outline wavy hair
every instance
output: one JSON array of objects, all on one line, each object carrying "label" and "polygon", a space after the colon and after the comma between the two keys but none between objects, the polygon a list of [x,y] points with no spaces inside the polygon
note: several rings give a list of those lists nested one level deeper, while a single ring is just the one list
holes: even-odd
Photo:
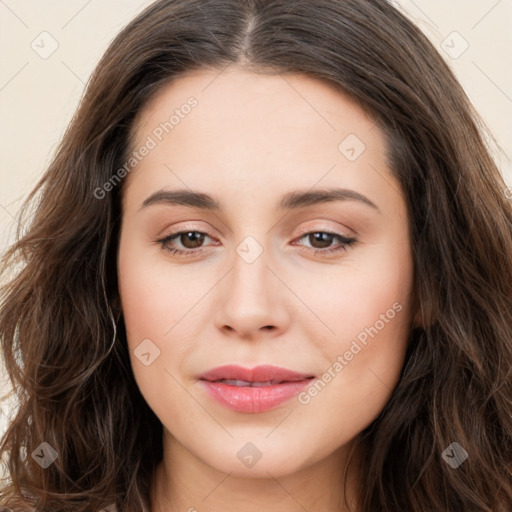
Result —
[{"label": "wavy hair", "polygon": [[[100,194],[129,156],[134,118],[158,89],[188,71],[204,68],[223,70],[229,64],[265,74],[305,73],[336,88],[366,111],[386,135],[388,163],[403,189],[407,203],[414,263],[414,302],[424,327],[412,329],[399,383],[378,418],[361,433],[363,448],[360,512],[510,512],[512,508],[512,205],[507,199],[506,186],[484,137],[488,130],[445,61],[421,30],[387,0],[160,0],[153,3],[125,27],[112,42],[90,78],[80,104],[46,172],[23,204],[16,240],[3,255],[0,313],[0,342],[17,405],[0,446],[7,473],[0,497],[0,504],[16,511],[89,512],[115,503],[119,511],[149,511],[149,490],[153,471],[162,458],[162,426],[141,395],[132,374],[117,286],[116,261],[123,182]],[[469,457],[455,470],[442,455],[456,441]],[[59,456],[45,469],[35,459],[45,441]]]}]

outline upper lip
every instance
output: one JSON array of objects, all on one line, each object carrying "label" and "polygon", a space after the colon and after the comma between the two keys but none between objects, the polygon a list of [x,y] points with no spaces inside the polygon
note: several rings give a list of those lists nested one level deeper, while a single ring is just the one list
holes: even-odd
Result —
[{"label": "upper lip", "polygon": [[214,381],[227,379],[232,380],[240,380],[250,382],[263,382],[274,381],[281,382],[298,381],[314,377],[314,375],[301,373],[284,368],[268,365],[263,365],[257,366],[251,369],[242,367],[237,365],[225,365],[214,368],[203,373],[199,376],[199,380]]}]

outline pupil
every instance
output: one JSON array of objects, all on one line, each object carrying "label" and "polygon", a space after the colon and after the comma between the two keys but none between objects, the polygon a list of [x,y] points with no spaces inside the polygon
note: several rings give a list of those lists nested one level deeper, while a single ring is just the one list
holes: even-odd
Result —
[{"label": "pupil", "polygon": [[325,244],[320,246],[322,247],[327,247],[331,245],[333,235],[331,235],[327,233],[316,233],[312,234],[313,238],[318,242]]},{"label": "pupil", "polygon": [[[182,236],[182,242],[185,247],[190,248],[195,248],[201,244],[202,240],[204,237],[204,235],[198,232],[187,232],[189,233],[184,233]],[[190,238],[191,240],[192,247],[191,247],[187,244],[190,243]],[[185,239],[188,243],[183,243]]]}]

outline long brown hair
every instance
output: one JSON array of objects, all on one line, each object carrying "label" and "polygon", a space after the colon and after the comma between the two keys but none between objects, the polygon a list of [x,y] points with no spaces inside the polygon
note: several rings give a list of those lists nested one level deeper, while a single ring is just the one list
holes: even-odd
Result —
[{"label": "long brown hair", "polygon": [[[424,34],[387,0],[159,0],[141,13],[114,39],[92,75],[80,105],[46,173],[24,203],[17,240],[3,256],[3,276],[17,268],[1,290],[0,335],[5,364],[19,404],[0,446],[10,477],[1,494],[0,504],[24,511],[22,494],[36,511],[92,511],[115,502],[119,511],[143,511],[149,508],[149,488],[154,468],[162,460],[162,426],[138,390],[131,370],[116,281],[116,258],[122,185],[105,188],[128,158],[134,117],[159,88],[188,71],[207,67],[221,70],[231,63],[262,74],[304,73],[336,87],[364,109],[376,121],[388,140],[388,163],[402,186],[408,205],[414,259],[415,301],[424,327],[412,330],[400,381],[379,417],[362,432],[363,451],[360,505],[361,512],[396,512],[459,511],[511,512],[512,503],[512,209],[502,177],[483,138],[485,127],[451,70]],[[442,454],[456,442],[469,457],[455,469]],[[44,441],[59,455],[46,469],[35,459]]]}]

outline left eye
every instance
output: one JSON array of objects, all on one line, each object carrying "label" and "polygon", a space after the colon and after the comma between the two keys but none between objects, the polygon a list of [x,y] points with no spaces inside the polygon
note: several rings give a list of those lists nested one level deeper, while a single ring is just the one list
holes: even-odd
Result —
[{"label": "left eye", "polygon": [[[180,232],[174,233],[158,241],[164,249],[166,249],[173,254],[178,253],[184,253],[192,251],[199,248],[205,238],[206,234],[198,231],[182,231]],[[174,248],[170,246],[171,242],[175,240],[176,239],[184,246],[185,250]]]},{"label": "left eye", "polygon": [[[298,240],[307,237],[310,243],[320,243],[320,248],[313,246],[312,248],[316,254],[319,253],[330,253],[345,250],[356,242],[356,239],[347,237],[336,233],[321,231],[312,231],[302,235]],[[339,245],[333,248],[329,247],[335,239],[339,239]]]},{"label": "left eye", "polygon": [[[201,252],[201,246],[206,237],[210,238],[208,234],[198,231],[180,231],[169,235],[164,238],[156,241],[166,250],[172,254],[181,255],[186,255]],[[326,254],[346,250],[356,242],[356,239],[343,236],[337,233],[333,233],[324,231],[313,231],[303,234],[296,240],[301,240],[307,237],[310,242],[315,244],[319,243],[320,247],[313,246],[309,248],[316,254]],[[179,241],[183,249],[171,246],[175,241]],[[335,239],[339,239],[339,245],[333,248],[330,247]]]}]

